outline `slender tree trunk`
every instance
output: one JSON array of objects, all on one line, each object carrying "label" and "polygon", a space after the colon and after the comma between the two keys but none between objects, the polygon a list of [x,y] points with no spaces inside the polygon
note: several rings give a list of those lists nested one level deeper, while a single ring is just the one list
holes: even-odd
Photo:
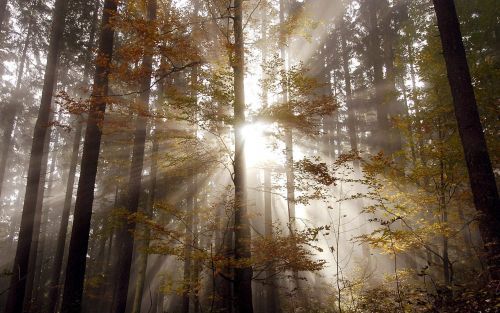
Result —
[{"label": "slender tree trunk", "polygon": [[41,174],[42,174],[42,157],[44,149],[44,139],[50,132],[49,124],[51,103],[56,79],[57,62],[59,55],[65,21],[65,14],[68,0],[56,0],[55,4],[50,41],[40,107],[34,131],[27,181],[26,191],[21,222],[18,244],[12,272],[13,272],[5,312],[8,313],[21,312],[25,294],[26,277],[33,234],[33,228]]},{"label": "slender tree trunk", "polygon": [[[77,117],[74,122],[76,127],[73,141],[70,164],[68,174],[65,197],[61,216],[61,220],[58,233],[52,272],[48,285],[47,312],[51,313],[55,313],[56,311],[61,289],[60,280],[63,269],[63,261],[70,214],[72,202],[76,172],[83,127],[83,121],[81,117]],[[98,12],[100,4],[100,0],[96,0],[94,6],[92,24],[89,36],[88,48],[86,58],[82,90],[86,89],[89,83],[89,78],[92,68],[93,49],[95,45],[95,37],[97,26],[98,16]]]},{"label": "slender tree trunk", "polygon": [[[155,124],[152,136],[152,142],[150,178],[149,195],[148,203],[146,207],[145,213],[148,218],[152,218],[154,205],[156,198],[156,190],[158,167],[159,139],[159,125],[155,119]],[[138,262],[139,266],[138,271],[138,278],[136,283],[132,311],[132,313],[140,313],[144,290],[144,284],[145,286],[148,258],[147,250],[140,253]],[[144,241],[142,246],[145,250],[149,247],[149,243],[150,231],[148,226],[142,226],[143,231]],[[163,103],[164,91],[164,83],[160,83],[158,90],[159,103]]]},{"label": "slender tree trunk", "polygon": [[[272,202],[272,188],[271,171],[265,168],[264,173],[264,233],[265,237],[269,238],[273,238],[273,225]],[[269,264],[269,269],[266,274],[265,284],[266,296],[265,300],[266,302],[266,312],[278,312],[278,307],[277,303],[278,298],[277,287],[276,274],[276,270],[273,264]]]},{"label": "slender tree trunk", "polygon": [[[116,280],[114,278],[116,275],[113,270],[113,264],[114,266],[113,257],[113,252],[115,240],[114,239],[115,235],[113,230],[109,236],[108,244],[103,263],[103,268],[101,274],[105,280],[100,293],[102,296],[96,305],[98,312],[104,312],[108,311],[108,307],[110,309],[113,302],[109,302],[107,295],[110,294],[111,301],[114,292],[114,288],[110,288],[109,284],[113,284]],[[115,203],[114,208],[118,207],[117,206],[118,188],[117,186],[115,196]]]},{"label": "slender tree trunk", "polygon": [[[394,64],[395,59],[394,48],[395,34],[396,30],[393,29],[391,25],[392,19],[392,12],[393,8],[387,6],[387,15],[384,19],[382,28],[383,32],[384,50],[384,60],[386,71],[386,79],[385,77],[386,85],[386,104],[388,112],[391,117],[396,117],[401,116],[402,110],[401,105],[398,100],[398,92],[396,86],[396,70]],[[390,129],[390,142],[388,145],[391,153],[402,149],[402,140],[400,132],[391,125],[389,125]]]},{"label": "slender tree trunk", "polygon": [[[145,47],[142,65],[145,75],[141,85],[141,90],[145,90],[139,97],[140,106],[144,112],[138,112],[136,119],[136,126],[134,138],[132,157],[128,187],[128,202],[127,204],[128,214],[133,214],[137,213],[139,204],[142,182],[142,174],[144,159],[144,155],[146,140],[146,118],[143,113],[148,111],[150,92],[153,56],[152,55],[152,49]],[[118,271],[117,292],[117,297],[113,311],[116,313],[124,313],[126,308],[127,303],[129,282],[132,262],[134,242],[134,234],[136,226],[135,221],[130,221],[127,226],[126,222],[120,232],[122,240],[120,249],[121,255]],[[156,20],[157,8],[156,0],[149,0],[147,6],[147,20],[153,22]]]},{"label": "slender tree trunk", "polygon": [[460,206],[457,208],[460,220],[464,225],[462,232],[463,238],[465,244],[466,252],[465,258],[466,260],[470,260],[474,255],[473,250],[473,246],[471,237],[469,221],[466,220],[465,214],[462,206]]},{"label": "slender tree trunk", "polygon": [[73,142],[71,158],[69,170],[64,203],[56,246],[53,266],[53,270],[49,285],[48,301],[47,312],[52,313],[56,311],[57,302],[60,292],[60,287],[59,283],[62,269],[62,263],[64,254],[64,250],[66,242],[67,231],[72,201],[75,177],[82,131],[83,125],[81,119],[75,120],[76,128]]},{"label": "slender tree trunk", "polygon": [[[54,141],[54,150],[52,153],[51,165],[48,174],[47,195],[42,201],[41,205],[44,206],[44,199],[47,199],[45,210],[41,209],[42,215],[40,237],[38,250],[38,256],[36,262],[35,273],[33,284],[33,303],[34,309],[40,311],[43,300],[42,284],[43,278],[42,274],[44,274],[47,267],[47,265],[44,261],[47,242],[46,242],[49,219],[51,208],[51,197],[52,193],[56,159],[57,155],[56,154],[57,146],[59,139],[59,134],[57,131]],[[47,148],[47,154],[49,153],[50,145]],[[42,194],[46,194],[43,191]]]},{"label": "slender tree trunk", "polygon": [[[199,313],[200,306],[199,297],[199,277],[201,269],[201,265],[199,257],[195,257],[194,260],[192,254],[192,273],[190,285],[191,289],[191,297],[193,305],[193,309],[194,313]],[[199,207],[203,202],[201,201],[195,205],[193,220],[193,249],[198,249],[204,244],[201,242],[199,229],[200,225],[199,214]],[[199,183],[195,175],[195,185]]]},{"label": "slender tree trunk", "polygon": [[2,117],[5,122],[4,132],[2,138],[2,144],[0,158],[0,201],[1,197],[7,164],[8,157],[10,152],[12,148],[12,136],[15,124],[16,111],[18,110],[17,103],[12,103],[4,107],[2,111]]},{"label": "slender tree trunk", "polygon": [[[140,313],[141,311],[142,300],[144,295],[144,289],[146,280],[146,276],[148,260],[148,254],[147,249],[149,246],[150,231],[147,225],[140,228],[142,228],[143,237],[141,245],[143,251],[139,251],[138,262],[138,277],[135,286],[134,299],[131,313]],[[145,214],[148,218],[152,217],[155,198],[156,184],[158,168],[158,163],[157,161],[159,149],[157,129],[155,128],[153,136],[153,143],[151,161],[150,192],[147,206],[147,210],[145,210]]]},{"label": "slender tree trunk", "polygon": [[[235,259],[237,262],[246,260],[251,257],[250,245],[251,237],[249,218],[247,214],[246,183],[246,178],[245,171],[246,165],[244,151],[244,140],[242,132],[245,122],[245,103],[244,74],[245,66],[243,24],[243,0],[234,0],[234,35],[235,39],[234,48],[234,59],[232,64],[234,77],[234,98],[235,142],[234,169],[235,203],[234,222],[234,245]],[[251,266],[235,267],[234,290],[236,301],[236,308],[238,313],[253,313],[252,292],[252,281],[253,271]]]},{"label": "slender tree trunk", "polygon": [[384,87],[382,54],[380,46],[380,33],[378,23],[378,18],[377,14],[378,10],[378,3],[374,0],[366,1],[367,5],[369,29],[368,48],[367,46],[369,60],[373,69],[374,99],[377,115],[377,128],[375,135],[375,144],[377,149],[387,152],[389,153],[387,136],[389,133],[389,126],[387,105],[384,102]]},{"label": "slender tree trunk", "polygon": [[87,253],[95,183],[100,149],[102,132],[101,128],[104,117],[107,102],[109,71],[114,45],[114,30],[110,25],[110,18],[117,13],[117,2],[113,0],[105,0],[97,58],[104,62],[98,62],[95,70],[94,83],[91,99],[91,106],[85,134],[82,157],[80,175],[75,206],[74,222],[70,241],[61,313],[80,313]]},{"label": "slender tree trunk", "polygon": [[408,129],[408,138],[413,165],[416,166],[417,164],[417,156],[415,146],[414,133],[414,129],[410,112],[408,104],[408,97],[406,87],[404,80],[401,83],[402,92],[406,118],[407,118],[408,122],[407,131]]},{"label": "slender tree trunk", "polygon": [[[184,257],[183,280],[183,285],[182,304],[181,313],[189,313],[190,304],[191,284],[192,262],[191,258],[192,254],[193,242],[193,219],[195,212],[195,194],[196,196],[194,178],[190,176],[188,179],[188,186],[186,204],[187,217],[184,241]],[[192,171],[189,175],[193,175]]]},{"label": "slender tree trunk", "polygon": [[33,19],[30,18],[26,37],[24,41],[20,59],[16,82],[16,88],[10,102],[3,108],[3,112],[5,124],[2,140],[2,145],[0,159],[0,201],[1,197],[6,168],[9,154],[12,149],[12,139],[17,113],[22,110],[22,105],[17,99],[20,89],[24,72],[24,69],[27,57],[27,52],[31,37],[33,25]]},{"label": "slender tree trunk", "polygon": [[[346,98],[346,102],[348,113],[347,126],[349,135],[351,151],[358,152],[358,140],[356,126],[356,118],[355,113],[352,102],[352,92],[351,77],[349,65],[350,59],[349,54],[349,50],[347,44],[347,28],[346,23],[343,17],[341,17],[340,35],[342,54],[342,63],[344,78]],[[354,166],[357,172],[359,169],[359,161],[354,161]]]},{"label": "slender tree trunk", "polygon": [[5,21],[7,13],[7,0],[0,0],[0,34],[3,30],[3,28]]},{"label": "slender tree trunk", "polygon": [[[264,172],[264,233],[265,237],[271,238],[273,234],[272,197],[272,190],[271,169],[265,167]],[[278,312],[277,301],[276,278],[275,280],[276,271],[272,263],[270,264],[269,269],[266,273],[265,286],[265,301],[264,305],[266,312]],[[264,44],[262,48],[262,62],[264,65],[267,61],[267,30],[268,26],[267,13],[262,9],[262,27],[261,34]],[[268,103],[268,87],[264,85],[262,93],[263,103],[264,107],[267,107]]]},{"label": "slender tree trunk", "polygon": [[433,0],[440,34],[455,111],[460,136],[468,169],[469,179],[476,209],[481,213],[479,224],[486,251],[490,275],[492,279],[500,279],[500,262],[498,262],[500,255],[500,206],[497,187],[480,119],[462,38],[454,0]]},{"label": "slender tree trunk", "polygon": [[224,259],[226,264],[219,270],[227,277],[224,277],[214,271],[213,283],[214,285],[213,291],[215,312],[232,313],[232,294],[230,281],[225,278],[231,276],[229,262],[232,250],[233,237],[233,233],[230,228],[233,219],[223,219],[222,216],[226,216],[225,205],[228,201],[224,197],[221,203],[216,216],[216,225],[218,226],[216,230],[215,241],[216,257]]},{"label": "slender tree trunk", "polygon": [[[295,190],[293,165],[294,161],[293,152],[293,134],[291,128],[285,125],[285,132],[284,136],[285,146],[286,164],[285,168],[287,183],[286,181],[287,197],[287,202],[290,227],[290,232],[293,233],[295,221]],[[284,0],[280,0],[280,14],[279,12],[280,20],[280,56],[284,63],[287,58],[286,52],[284,23],[285,25],[285,5]],[[283,86],[282,100],[284,103],[288,103],[288,86]]]},{"label": "slender tree trunk", "polygon": [[33,228],[33,233],[32,244],[29,259],[27,276],[26,277],[25,297],[24,304],[24,311],[30,312],[33,308],[33,291],[34,279],[36,271],[36,264],[39,259],[38,253],[40,245],[41,229],[43,210],[43,201],[45,189],[47,167],[48,153],[50,141],[48,133],[44,144],[44,152],[42,158],[42,162],[41,175],[38,192],[35,217]]},{"label": "slender tree trunk", "polygon": [[[291,127],[285,124],[284,129],[285,157],[285,166],[286,184],[287,196],[288,218],[290,235],[293,236],[296,228],[295,187],[294,158],[294,153],[293,132]],[[286,8],[285,0],[279,0],[280,10],[279,14],[280,22],[280,38],[279,42],[280,48],[280,56],[284,63],[285,69],[289,56],[287,55],[285,37],[285,24],[286,20],[285,16]],[[303,300],[308,300],[303,295],[303,291],[300,285],[299,273],[296,271],[293,272],[293,283],[295,284],[295,288]],[[287,106],[289,101],[288,96],[288,85],[283,86],[282,100]],[[288,110],[293,110],[290,106]]]},{"label": "slender tree trunk", "polygon": [[[10,249],[10,251],[14,250],[13,248],[15,233],[19,220],[19,215],[15,212],[12,218],[11,224],[9,228],[9,234],[8,245]],[[21,207],[21,202],[22,198],[18,197],[14,206],[16,209],[16,211]],[[21,174],[24,178],[25,171],[26,170],[21,170]]]},{"label": "slender tree trunk", "polygon": [[[439,175],[440,173],[438,190],[441,218],[441,224],[445,227],[447,227],[448,219],[448,210],[446,202],[446,193],[445,170],[444,159],[445,157],[442,148],[444,138],[443,127],[441,119],[439,119],[438,126],[438,143],[440,148],[439,153]],[[442,254],[443,276],[444,282],[446,286],[450,286],[451,284],[450,262],[449,255],[449,242],[447,234],[442,234]]]}]

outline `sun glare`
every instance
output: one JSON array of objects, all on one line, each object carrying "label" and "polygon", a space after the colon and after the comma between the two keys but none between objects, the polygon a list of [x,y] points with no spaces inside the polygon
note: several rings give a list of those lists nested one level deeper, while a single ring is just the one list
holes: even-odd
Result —
[{"label": "sun glare", "polygon": [[250,123],[244,126],[242,132],[245,142],[245,151],[247,166],[252,167],[263,166],[267,163],[273,162],[277,157],[276,151],[274,151],[270,134],[272,129],[272,125],[256,122],[258,123]]}]

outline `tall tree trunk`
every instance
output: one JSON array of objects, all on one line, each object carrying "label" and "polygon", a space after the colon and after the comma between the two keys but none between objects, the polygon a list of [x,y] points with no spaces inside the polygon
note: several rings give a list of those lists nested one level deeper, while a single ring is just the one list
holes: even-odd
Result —
[{"label": "tall tree trunk", "polygon": [[214,278],[213,285],[213,292],[215,313],[216,312],[232,313],[232,295],[231,284],[227,277],[231,276],[231,270],[229,266],[229,262],[232,250],[233,236],[230,226],[233,220],[231,218],[223,219],[222,216],[226,216],[225,205],[228,202],[225,196],[217,209],[216,221],[217,229],[216,227],[215,242],[216,256],[224,260],[224,264],[220,270],[225,276],[225,277],[217,273],[215,269],[213,269]]},{"label": "tall tree trunk", "polygon": [[[290,232],[293,233],[295,221],[295,190],[293,165],[294,161],[293,152],[293,136],[292,129],[288,126],[285,125],[285,135],[284,133],[285,149],[286,163],[285,167],[286,177],[287,201]],[[280,58],[286,63],[287,56],[286,52],[285,37],[285,8],[284,0],[280,0],[280,14],[279,12],[280,20]],[[283,86],[282,100],[286,105],[288,102],[288,86]]]},{"label": "tall tree trunk", "polygon": [[[264,168],[264,233],[265,237],[271,238],[273,234],[272,196],[272,184],[271,175],[272,173],[270,168]],[[266,273],[265,284],[265,303],[264,305],[266,312],[278,312],[276,282],[275,276],[277,271],[271,263],[269,269]],[[268,26],[267,13],[262,9],[262,23],[261,36],[264,43],[262,50],[262,63],[266,64],[268,55],[267,38],[267,30]],[[264,108],[268,106],[268,90],[267,86],[263,86],[262,95]]]},{"label": "tall tree trunk", "polygon": [[64,204],[61,216],[61,221],[58,234],[54,259],[52,275],[49,284],[47,312],[52,313],[56,311],[57,302],[59,295],[60,288],[59,284],[62,268],[62,264],[64,253],[64,249],[66,242],[67,231],[71,207],[78,157],[82,131],[83,125],[81,119],[75,120],[76,128],[73,142],[71,158],[66,189]]},{"label": "tall tree trunk", "polygon": [[1,143],[2,143],[0,155],[0,201],[1,197],[7,164],[9,153],[12,148],[12,135],[14,130],[16,115],[18,109],[18,103],[11,102],[4,107],[1,112],[5,125]]},{"label": "tall tree trunk", "polygon": [[0,159],[0,201],[3,186],[9,153],[12,149],[12,144],[13,134],[17,113],[22,110],[22,104],[17,100],[21,86],[24,69],[27,57],[27,52],[31,38],[33,23],[33,18],[30,18],[26,37],[24,41],[18,68],[16,82],[16,88],[12,96],[10,101],[3,109],[2,115],[5,123],[3,136],[2,139],[2,145]]},{"label": "tall tree trunk", "polygon": [[[235,144],[234,167],[235,202],[234,215],[234,245],[235,259],[237,262],[247,260],[251,257],[250,245],[251,237],[249,218],[247,214],[246,183],[246,177],[245,173],[246,165],[244,151],[244,140],[242,132],[245,122],[245,101],[244,78],[245,65],[243,23],[243,0],[234,0],[233,9],[234,7],[234,55],[232,64],[234,77],[234,114]],[[253,271],[249,265],[235,268],[234,286],[234,290],[236,301],[236,308],[238,313],[253,313],[252,292],[252,281]]]},{"label": "tall tree trunk", "polygon": [[33,309],[33,291],[34,279],[36,271],[36,264],[39,259],[38,254],[40,243],[40,238],[43,210],[43,201],[45,189],[47,167],[48,153],[50,142],[50,138],[48,133],[44,144],[44,152],[42,158],[41,176],[39,186],[35,217],[33,228],[33,233],[32,244],[29,259],[27,276],[26,277],[25,298],[23,310],[29,312]]},{"label": "tall tree trunk", "polygon": [[500,206],[497,187],[480,119],[462,38],[454,0],[433,0],[439,29],[452,97],[460,136],[468,169],[469,179],[476,209],[481,213],[479,225],[487,255],[487,260],[491,279],[500,279]]},{"label": "tall tree trunk", "polygon": [[11,279],[5,313],[21,312],[25,294],[25,278],[27,273],[29,258],[32,242],[34,221],[40,181],[45,138],[50,132],[49,124],[51,103],[56,79],[57,62],[59,55],[65,21],[65,14],[68,0],[56,0],[54,9],[51,34],[43,87],[40,107],[37,120],[35,125],[29,165],[25,198],[22,216],[17,249],[12,272],[15,273]]},{"label": "tall tree trunk", "polygon": [[191,175],[195,174],[191,171],[188,178],[188,186],[186,204],[186,214],[187,218],[186,225],[184,240],[184,257],[183,280],[183,285],[182,303],[181,312],[184,313],[189,313],[190,303],[190,295],[192,290],[191,285],[192,261],[193,237],[193,223],[195,211],[195,200],[196,195],[195,188],[196,188],[194,179]]},{"label": "tall tree trunk", "polygon": [[94,190],[100,150],[102,132],[101,127],[104,117],[107,102],[109,73],[114,44],[114,29],[110,25],[110,18],[117,13],[117,2],[113,0],[105,0],[102,20],[97,59],[103,61],[97,63],[94,79],[94,84],[91,99],[91,106],[85,134],[82,157],[80,175],[75,206],[74,220],[69,247],[68,259],[61,312],[66,313],[80,313],[86,262],[86,257],[88,246],[90,226],[94,196]]},{"label": "tall tree trunk", "polygon": [[[156,197],[156,191],[158,167],[159,139],[159,124],[155,119],[154,131],[153,129],[152,140],[151,163],[150,176],[149,195],[148,202],[146,206],[145,215],[150,219],[153,215],[153,210]],[[144,287],[146,278],[148,259],[148,252],[146,251],[139,251],[138,264],[138,278],[135,287],[134,297],[132,309],[132,313],[140,313],[144,291]],[[148,226],[143,226],[142,228],[143,236],[142,249],[145,250],[149,247],[150,238],[150,230]],[[160,83],[158,89],[158,103],[163,103],[164,95],[164,83]]]},{"label": "tall tree trunk", "polygon": [[[340,33],[340,37],[342,53],[342,63],[344,78],[346,98],[346,102],[348,113],[347,125],[349,136],[351,151],[358,152],[358,140],[356,126],[356,119],[355,112],[353,107],[352,98],[353,93],[352,90],[350,68],[349,69],[350,56],[349,49],[347,45],[347,27],[346,22],[342,16],[341,18]],[[359,161],[355,160],[354,165],[355,169],[359,171]]]},{"label": "tall tree trunk", "polygon": [[[76,128],[72,148],[71,157],[68,174],[65,197],[61,217],[55,251],[54,262],[52,266],[52,273],[48,283],[47,313],[52,313],[56,312],[61,289],[60,282],[60,277],[63,270],[63,261],[70,214],[72,202],[76,172],[83,127],[84,122],[81,117],[77,117],[74,122]],[[86,90],[89,83],[89,77],[92,69],[93,49],[95,45],[95,40],[98,18],[98,12],[100,5],[100,0],[95,0],[91,27],[90,31],[83,79],[82,90]]]},{"label": "tall tree trunk", "polygon": [[[33,284],[33,303],[34,309],[40,311],[44,292],[41,291],[42,286],[41,285],[43,280],[42,275],[45,271],[47,264],[44,262],[46,247],[47,230],[51,208],[51,199],[53,186],[55,167],[57,155],[57,146],[59,139],[59,134],[57,131],[54,140],[54,149],[52,153],[51,165],[48,173],[47,196],[44,196],[44,199],[48,199],[45,210],[41,210],[43,218],[42,217],[41,225],[40,238],[38,246],[38,256],[36,262],[35,273]],[[50,144],[47,148],[47,155],[49,154]],[[46,202],[42,199],[42,205]],[[43,191],[42,194],[46,194]]]},{"label": "tall tree trunk", "polygon": [[7,13],[7,0],[0,0],[0,34],[3,30],[3,24],[4,24]]},{"label": "tall tree trunk", "polygon": [[[134,137],[132,157],[128,187],[128,199],[127,208],[130,215],[137,213],[139,204],[142,182],[142,174],[144,159],[144,155],[146,140],[146,119],[145,114],[148,110],[149,103],[152,68],[153,64],[152,47],[145,46],[142,64],[145,77],[142,79],[141,90],[145,90],[139,97],[139,104],[141,109],[138,113],[136,119],[136,127]],[[136,226],[135,220],[128,223],[125,223],[119,234],[122,239],[120,248],[121,254],[118,271],[117,292],[117,296],[113,312],[118,313],[124,313],[126,308],[127,303],[129,282],[132,262],[134,242],[134,234]],[[147,4],[147,21],[155,23],[157,12],[157,5],[156,0],[149,0]]]},{"label": "tall tree trunk", "polygon": [[384,87],[382,54],[380,44],[380,33],[378,23],[378,15],[379,1],[375,0],[366,0],[367,6],[365,9],[368,13],[369,33],[367,52],[369,60],[373,69],[374,100],[377,114],[377,129],[375,132],[375,144],[377,149],[387,152],[389,153],[387,136],[389,131],[389,126],[387,105],[384,102]]},{"label": "tall tree trunk", "polygon": [[[289,225],[290,235],[293,236],[296,228],[295,187],[294,158],[294,152],[293,133],[292,128],[288,125],[284,125],[285,160],[286,189],[287,194],[288,221]],[[280,49],[280,56],[284,63],[285,68],[286,70],[286,64],[289,58],[286,47],[285,32],[286,32],[285,25],[286,21],[285,14],[287,10],[285,0],[279,0],[280,10],[279,14],[280,24],[280,37],[279,41]],[[304,300],[307,300],[303,297],[303,291],[300,286],[300,281],[298,271],[293,271],[293,282],[298,293]],[[283,86],[282,101],[288,106],[289,99],[288,96],[288,85]],[[292,110],[290,106],[287,109]]]},{"label": "tall tree trunk", "polygon": [[[397,117],[402,115],[402,107],[398,100],[398,92],[396,86],[396,71],[394,63],[395,61],[394,46],[396,31],[391,25],[393,18],[393,7],[389,7],[387,3],[383,2],[386,6],[385,15],[382,26],[384,51],[384,60],[386,71],[386,79],[385,77],[386,85],[386,104],[388,113],[392,117]],[[402,142],[401,133],[390,124],[390,142],[388,143],[388,147],[391,153],[402,149]]]},{"label": "tall tree trunk", "polygon": [[[264,173],[264,233],[265,237],[269,238],[273,238],[273,225],[272,202],[272,190],[271,169],[265,169]],[[265,292],[266,296],[265,301],[266,312],[278,312],[278,299],[276,275],[276,270],[273,264],[269,264],[269,269],[266,273],[265,286]]]}]

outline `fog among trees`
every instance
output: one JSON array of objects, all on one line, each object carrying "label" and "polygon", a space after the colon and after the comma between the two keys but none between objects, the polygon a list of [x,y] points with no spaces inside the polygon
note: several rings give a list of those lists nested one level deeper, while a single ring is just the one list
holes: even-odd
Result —
[{"label": "fog among trees", "polygon": [[498,194],[500,143],[500,5],[492,0],[0,0],[0,312],[11,313],[404,313],[500,312],[500,206]]}]

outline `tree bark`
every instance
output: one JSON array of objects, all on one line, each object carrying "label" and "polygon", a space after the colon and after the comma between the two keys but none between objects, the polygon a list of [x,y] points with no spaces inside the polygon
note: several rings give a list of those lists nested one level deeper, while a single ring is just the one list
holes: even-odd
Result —
[{"label": "tree bark", "polygon": [[113,0],[105,0],[104,6],[98,52],[98,60],[95,72],[93,89],[91,99],[91,106],[88,119],[83,148],[80,174],[75,205],[74,222],[70,241],[61,313],[79,313],[81,308],[86,261],[86,255],[88,247],[89,235],[95,184],[100,150],[102,132],[101,128],[104,117],[107,102],[109,73],[114,44],[114,30],[110,25],[110,20],[117,12],[117,2]]},{"label": "tree bark", "polygon": [[452,95],[455,113],[468,171],[470,184],[476,209],[481,214],[479,225],[487,256],[490,277],[496,280],[500,279],[500,210],[498,192],[486,142],[481,123],[463,43],[455,5],[453,0],[433,0],[440,34],[450,87]]},{"label": "tree bark", "polygon": [[[244,68],[245,64],[244,55],[243,12],[243,0],[234,0],[234,35],[235,39],[234,46],[234,59],[232,64],[234,77],[234,113],[235,145],[234,168],[235,203],[234,212],[234,232],[235,238],[234,245],[235,260],[241,262],[247,261],[251,256],[250,246],[251,242],[251,235],[249,221],[247,213],[246,186],[246,181],[245,169],[246,165],[244,151],[244,140],[242,132],[245,124],[245,101],[244,78]],[[240,313],[253,313],[252,294],[252,281],[253,271],[251,266],[247,265],[243,265],[235,269],[234,286],[234,290],[236,301],[236,310]]]},{"label": "tree bark", "polygon": [[43,164],[42,157],[44,150],[44,140],[47,135],[50,135],[50,128],[48,127],[50,116],[50,110],[56,75],[57,65],[65,22],[65,15],[68,0],[56,0],[53,16],[52,26],[49,47],[40,107],[37,120],[35,125],[29,165],[25,198],[21,220],[18,244],[12,272],[14,273],[11,279],[5,313],[21,312],[25,296],[25,286],[26,282],[25,278],[27,273],[29,258],[32,242],[34,221],[39,187]]}]

